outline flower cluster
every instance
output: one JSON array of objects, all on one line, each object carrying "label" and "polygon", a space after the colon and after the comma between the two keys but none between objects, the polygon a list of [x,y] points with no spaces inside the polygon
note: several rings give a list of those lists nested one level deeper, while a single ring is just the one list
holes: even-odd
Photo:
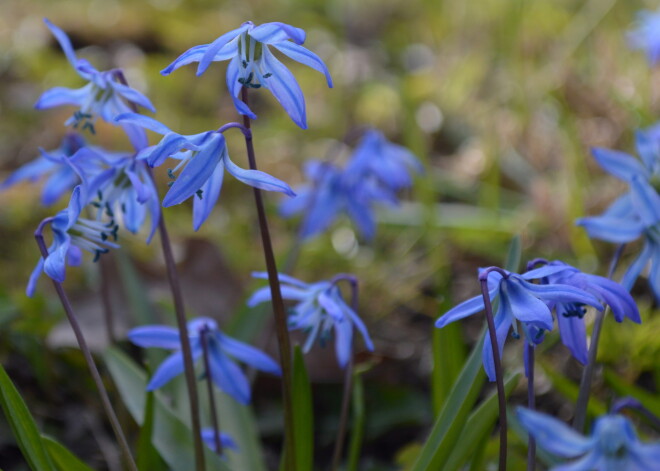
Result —
[{"label": "flower cluster", "polygon": [[617,178],[621,179],[629,185],[629,191],[619,198],[600,216],[581,218],[576,223],[586,229],[590,237],[620,244],[630,242],[642,237],[644,241],[642,251],[629,267],[623,277],[621,284],[629,290],[646,266],[650,265],[648,280],[656,298],[660,300],[660,193],[660,129],[655,127],[648,130],[638,132],[636,138],[637,150],[641,160],[622,152],[599,148],[593,149],[593,155],[602,168]]},{"label": "flower cluster", "polygon": [[[352,350],[353,340],[353,328],[357,329],[362,336],[368,350],[373,351],[374,346],[364,324],[355,311],[349,306],[344,301],[337,283],[346,277],[339,276],[332,280],[313,283],[306,283],[287,275],[280,274],[281,290],[283,299],[299,302],[292,309],[288,320],[289,330],[301,330],[309,334],[303,347],[303,352],[307,353],[318,338],[322,346],[329,340],[334,329],[336,355],[339,364],[343,369],[348,364]],[[260,303],[272,300],[269,286],[256,291],[250,298],[247,303],[249,307],[253,307]],[[267,278],[267,273],[253,273],[255,278]]]},{"label": "flower cluster", "polygon": [[[532,345],[538,345],[543,339],[546,331],[552,330],[554,322],[552,311],[556,314],[562,340],[579,361],[586,363],[586,331],[583,318],[586,305],[602,310],[604,304],[610,305],[618,322],[627,317],[640,323],[639,312],[629,293],[618,284],[602,277],[586,274],[560,261],[555,261],[537,269],[529,271],[521,275],[493,267],[481,271],[480,278],[486,277],[488,285],[488,295],[491,303],[498,302],[498,307],[494,319],[500,356],[509,331],[513,328],[514,336],[519,339],[517,324],[519,320],[527,342]],[[485,310],[484,298],[480,294],[454,307],[437,320],[436,327],[442,328],[447,324]],[[491,339],[486,337],[483,348],[483,361],[486,372],[491,382],[496,379]],[[529,281],[538,280],[538,284]]]},{"label": "flower cluster", "polygon": [[421,164],[411,152],[403,147],[387,141],[381,132],[369,129],[365,134],[346,165],[343,169],[333,163],[316,160],[309,161],[305,168],[309,183],[296,189],[298,197],[292,200],[286,200],[280,206],[280,213],[285,219],[299,213],[303,213],[300,235],[303,239],[312,237],[326,230],[342,213],[346,213],[356,225],[360,233],[367,239],[371,239],[375,235],[376,223],[373,207],[378,203],[393,206],[398,203],[397,192],[412,185],[411,171],[420,173],[422,169]]}]

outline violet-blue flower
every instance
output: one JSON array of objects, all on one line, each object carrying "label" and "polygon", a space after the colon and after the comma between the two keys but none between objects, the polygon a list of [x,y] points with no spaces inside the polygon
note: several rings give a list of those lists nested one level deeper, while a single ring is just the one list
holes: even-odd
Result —
[{"label": "violet-blue flower", "polygon": [[[61,87],[55,87],[43,93],[35,105],[35,109],[45,109],[65,105],[72,105],[81,108],[66,122],[67,126],[71,124],[76,128],[80,126],[83,130],[88,129],[94,134],[94,122],[99,115],[104,121],[112,123],[114,118],[119,114],[131,111],[125,100],[145,108],[153,112],[155,109],[147,97],[135,90],[117,81],[117,70],[112,70],[100,72],[84,59],[77,58],[69,38],[64,31],[51,23],[47,18],[43,20],[57,40],[70,63],[79,75],[90,83],[79,89],[72,89]],[[135,130],[124,127],[131,140],[140,138],[133,136]]]},{"label": "violet-blue flower", "polygon": [[[138,159],[144,159],[152,167],[160,166],[167,158],[179,159],[179,164],[173,169],[168,169],[169,176],[174,180],[162,203],[166,207],[179,204],[196,195],[193,205],[193,225],[195,230],[199,229],[210,213],[220,194],[225,169],[236,178],[246,184],[264,190],[281,192],[291,196],[296,196],[288,184],[262,171],[242,169],[232,162],[228,155],[225,138],[220,132],[208,131],[193,135],[179,135],[154,119],[134,113],[126,113],[117,117],[118,122],[134,124],[151,130],[164,136],[158,145],[145,148],[138,155]],[[180,174],[175,176],[180,169]]]},{"label": "violet-blue flower", "polygon": [[[538,343],[539,336],[553,328],[553,318],[547,302],[576,303],[590,305],[602,311],[600,303],[597,298],[581,289],[563,284],[534,284],[527,281],[519,274],[506,272],[506,277],[493,270],[488,277],[488,290],[491,303],[498,299],[499,303],[494,318],[500,357],[509,331],[512,327],[517,334],[517,321],[520,321],[526,340],[532,344]],[[484,310],[484,298],[480,295],[467,300],[451,309],[436,321],[436,327],[441,328],[448,324]],[[483,348],[483,365],[490,381],[495,381],[495,372],[491,340],[487,335]]]},{"label": "violet-blue flower", "polygon": [[628,33],[628,37],[630,44],[633,48],[645,51],[649,62],[653,65],[656,65],[660,59],[660,12],[644,10],[637,13],[636,28]]},{"label": "violet-blue flower", "polygon": [[[241,403],[246,404],[250,401],[251,393],[248,379],[233,359],[238,360],[258,370],[281,376],[281,369],[275,361],[260,350],[226,335],[221,332],[215,320],[207,317],[199,317],[187,323],[193,359],[197,360],[203,355],[202,334],[206,335],[209,354],[210,372],[214,383],[223,391]],[[159,388],[184,371],[183,357],[178,329],[163,325],[150,325],[135,328],[128,332],[128,339],[138,346],[170,349],[176,351],[163,361],[154,373],[147,387],[149,391]]]},{"label": "violet-blue flower", "polygon": [[660,143],[655,128],[637,134],[637,148],[641,158],[641,162],[626,153],[604,149],[594,149],[593,153],[599,164],[608,172],[629,184],[631,190],[619,198],[600,216],[577,219],[576,224],[583,226],[587,231],[590,237],[620,244],[630,242],[642,236],[644,237],[644,244],[641,252],[625,273],[621,283],[629,291],[644,268],[650,264],[649,283],[657,299],[660,299],[660,196],[658,192],[660,185]]},{"label": "violet-blue flower", "polygon": [[27,295],[31,297],[34,293],[39,276],[43,272],[56,281],[61,282],[65,280],[67,265],[79,265],[82,260],[82,249],[95,254],[95,261],[102,254],[107,252],[109,248],[118,248],[110,239],[116,240],[118,227],[113,221],[103,222],[81,218],[80,214],[87,199],[86,190],[82,184],[73,189],[68,207],[52,218],[50,225],[54,239],[48,250],[48,255],[45,260],[41,257],[30,277],[26,291]]},{"label": "violet-blue flower", "polygon": [[622,415],[614,414],[603,415],[597,419],[590,436],[584,436],[562,422],[546,414],[519,407],[515,411],[523,428],[536,439],[538,446],[553,455],[572,461],[550,468],[550,471],[648,471],[658,469],[660,461],[660,442],[644,443],[639,440],[629,419]]},{"label": "violet-blue flower", "polygon": [[211,43],[194,47],[185,52],[160,73],[167,75],[182,66],[195,62],[200,62],[197,71],[198,76],[205,72],[211,62],[229,60],[226,76],[226,82],[235,106],[239,113],[256,120],[256,115],[239,97],[242,87],[255,88],[266,88],[274,95],[294,122],[303,129],[307,128],[304,96],[293,74],[273,55],[268,46],[272,46],[285,55],[324,74],[326,78],[328,86],[332,88],[332,80],[326,66],[318,56],[302,46],[307,36],[302,29],[278,22],[267,23],[256,26],[249,20],[236,29],[224,34]]},{"label": "violet-blue flower", "polygon": [[[583,290],[593,295],[602,303],[610,307],[616,321],[621,323],[625,317],[639,324],[641,320],[637,306],[632,297],[626,289],[618,283],[605,277],[584,273],[573,267],[559,260],[549,262],[544,266],[526,272],[522,276],[525,280],[539,279],[543,283],[570,285]],[[583,364],[587,363],[587,350],[586,329],[583,317],[586,312],[584,305],[579,303],[569,303],[557,301],[552,303],[557,316],[557,321],[562,342],[571,352],[575,358]]]},{"label": "violet-blue flower", "polygon": [[[81,135],[76,133],[68,133],[63,139],[59,148],[52,151],[46,151],[40,148],[40,156],[20,167],[9,176],[0,186],[1,191],[23,181],[35,182],[48,175],[43,185],[41,196],[42,203],[47,206],[51,205],[60,199],[64,193],[71,190],[80,182],[80,178],[67,161],[86,145]],[[100,172],[102,163],[93,158],[88,157],[79,160],[78,165],[82,167],[87,174],[92,174]]]},{"label": "violet-blue flower", "polygon": [[[340,366],[345,369],[352,353],[353,337],[353,328],[357,329],[361,334],[368,350],[373,352],[374,346],[365,325],[354,310],[346,304],[337,285],[337,280],[323,281],[312,283],[306,283],[287,275],[279,274],[281,286],[282,299],[298,301],[291,311],[288,321],[289,330],[303,330],[309,334],[303,346],[303,352],[308,353],[318,338],[322,345],[330,338],[334,329],[336,357]],[[255,291],[246,304],[250,307],[271,300],[270,287],[265,287]],[[253,273],[253,277],[267,279],[267,273]]]},{"label": "violet-blue flower", "polygon": [[[215,439],[216,433],[213,428],[204,428],[201,432],[202,439],[204,442],[211,450],[216,451],[216,446]],[[236,443],[230,435],[224,432],[220,432],[220,438],[221,446],[225,449],[229,449],[236,452],[238,451],[238,447]]]}]

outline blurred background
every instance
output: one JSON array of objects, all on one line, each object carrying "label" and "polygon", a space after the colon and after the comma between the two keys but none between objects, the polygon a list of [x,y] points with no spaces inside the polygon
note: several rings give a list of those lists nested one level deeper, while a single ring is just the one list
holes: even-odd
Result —
[{"label": "blurred background", "polygon": [[[284,58],[305,92],[309,130],[298,129],[268,92],[252,92],[256,154],[261,169],[293,185],[303,182],[303,162],[339,151],[339,162],[347,158],[365,128],[377,127],[391,140],[412,150],[426,167],[398,208],[380,211],[378,233],[372,242],[361,240],[348,219],[339,220],[327,233],[296,247],[298,219],[284,220],[276,216],[280,195],[266,195],[276,254],[292,275],[311,282],[349,271],[361,278],[360,311],[375,341],[376,353],[358,355],[364,372],[367,421],[360,470],[403,470],[409,457],[424,439],[451,380],[479,333],[484,319],[475,318],[437,333],[433,321],[451,306],[478,293],[477,266],[503,265],[511,239],[520,235],[524,261],[537,257],[557,258],[603,276],[615,246],[592,241],[573,223],[576,217],[599,214],[625,187],[599,169],[590,155],[590,146],[601,146],[634,153],[634,130],[657,122],[660,76],[648,64],[642,52],[631,52],[625,39],[639,9],[654,7],[653,2],[604,0],[484,0],[478,1],[300,0],[220,2],[208,0],[90,1],[2,0],[0,25],[0,181],[43,149],[58,148],[71,107],[38,112],[32,107],[42,92],[53,86],[79,87],[84,85],[41,20],[46,17],[68,33],[77,52],[101,70],[123,67],[130,84],[147,95],[158,109],[154,117],[183,135],[201,132],[238,119],[224,84],[225,63],[215,64],[199,79],[190,65],[164,78],[158,72],[191,46],[207,43],[244,22],[282,21],[307,30],[307,46],[326,62],[334,79],[335,89],[328,89],[321,74]],[[38,258],[32,234],[39,221],[63,207],[42,208],[37,187],[25,183],[0,193],[0,357],[44,430],[57,437],[97,469],[105,469],[104,457],[112,443],[52,286],[43,278],[34,299],[24,296],[25,284]],[[262,283],[251,280],[250,272],[265,270],[251,191],[228,177],[214,213],[198,232],[193,232],[189,202],[163,211],[174,240],[189,314],[215,317],[231,333],[273,351],[269,313],[248,311],[243,302]],[[127,328],[146,322],[171,322],[172,309],[157,238],[147,247],[143,237],[121,232],[122,251],[67,271],[66,286],[94,347],[100,352],[108,343],[99,301],[102,285],[109,289],[116,318],[115,335],[123,345]],[[599,354],[602,363],[591,412],[602,413],[614,395],[641,394],[659,411],[660,359],[660,323],[644,278],[634,289],[646,327],[607,322]],[[316,348],[307,359],[314,386],[319,469],[325,469],[334,439],[342,377],[331,348]],[[553,333],[544,344],[537,385],[540,407],[570,420],[581,369]],[[270,459],[276,461],[281,420],[277,380],[259,377],[254,390],[257,419]],[[0,426],[0,468],[26,470],[7,426]],[[119,129],[99,123],[94,143],[117,151],[129,149]],[[232,160],[245,168],[244,142],[239,133],[227,134]],[[509,342],[504,365],[511,370],[522,368],[521,343]],[[513,437],[514,462],[525,457],[525,445]],[[633,244],[625,250],[624,265],[639,249]],[[511,403],[521,403],[525,393],[522,383]],[[168,176],[159,168],[162,195]],[[453,345],[448,357],[439,345]]]}]

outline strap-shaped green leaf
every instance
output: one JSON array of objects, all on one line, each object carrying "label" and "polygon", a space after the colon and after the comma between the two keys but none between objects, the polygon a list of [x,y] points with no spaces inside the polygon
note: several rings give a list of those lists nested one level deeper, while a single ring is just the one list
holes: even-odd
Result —
[{"label": "strap-shaped green leaf", "polygon": [[43,443],[56,467],[60,471],[95,471],[77,457],[69,450],[57,441],[45,435],[42,438]]},{"label": "strap-shaped green leaf", "polygon": [[11,428],[17,443],[25,459],[33,471],[56,471],[45,447],[33,418],[21,396],[2,366],[0,364],[0,405]]}]

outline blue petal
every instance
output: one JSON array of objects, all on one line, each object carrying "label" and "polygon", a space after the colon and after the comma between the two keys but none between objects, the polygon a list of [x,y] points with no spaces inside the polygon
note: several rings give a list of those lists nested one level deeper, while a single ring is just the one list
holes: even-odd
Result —
[{"label": "blue petal", "polygon": [[347,319],[342,319],[344,320],[334,322],[335,342],[335,349],[338,362],[341,368],[345,368],[351,356],[352,350],[353,326]]},{"label": "blue petal", "polygon": [[44,22],[50,30],[55,37],[59,43],[68,60],[75,69],[77,66],[78,60],[74,51],[71,43],[68,37],[65,32],[51,22],[46,18],[44,18]]},{"label": "blue petal", "polygon": [[234,164],[226,153],[223,160],[226,170],[236,178],[246,184],[263,190],[281,192],[293,197],[295,194],[288,184],[264,172],[257,170],[249,170],[243,169]]},{"label": "blue petal", "polygon": [[250,23],[244,23],[242,26],[234,30],[228,32],[219,37],[210,44],[199,62],[199,64],[196,75],[199,76],[204,73],[209,66],[215,59],[216,54],[230,41],[251,27]]},{"label": "blue petal", "polygon": [[300,231],[302,239],[311,237],[324,231],[334,222],[345,203],[344,196],[334,186],[323,182],[314,189],[309,198],[309,203],[307,206],[307,213],[304,218]]},{"label": "blue petal", "polygon": [[262,24],[254,28],[249,31],[249,36],[258,41],[267,44],[273,44],[282,42],[291,39],[298,45],[303,44],[306,38],[306,34],[304,30],[292,26],[281,22],[271,22]]},{"label": "blue petal", "polygon": [[281,217],[286,219],[290,218],[295,214],[301,212],[310,207],[310,205],[313,201],[310,185],[297,186],[295,190],[296,194],[296,197],[282,199],[278,207],[278,212]]},{"label": "blue petal", "polygon": [[273,44],[273,46],[287,56],[324,74],[325,75],[328,87],[333,88],[333,83],[329,71],[324,63],[319,56],[304,47],[289,41],[284,41]]},{"label": "blue petal", "polygon": [[66,275],[66,268],[67,254],[71,240],[68,234],[62,234],[59,238],[56,233],[55,237],[58,237],[58,239],[54,249],[45,260],[44,267],[44,272],[51,278],[56,281],[61,283],[64,282]]},{"label": "blue petal", "polygon": [[143,347],[153,347],[169,349],[181,349],[180,336],[179,332],[177,328],[161,325],[148,325],[135,328],[130,330],[127,335],[129,340],[136,345]]},{"label": "blue petal", "polygon": [[[41,257],[32,272],[30,276],[26,289],[26,295],[30,298],[34,296],[35,291],[37,282],[40,276],[43,271],[44,262],[43,257]],[[48,250],[51,251],[52,247]]]},{"label": "blue petal", "polygon": [[[494,321],[499,352],[499,357],[501,360],[504,345],[513,320],[513,316],[508,303],[501,302],[496,314],[494,317]],[[496,380],[496,374],[491,340],[488,332],[483,343],[482,358],[484,369],[488,377],[491,382]]]},{"label": "blue petal", "polygon": [[558,326],[562,343],[569,349],[576,360],[585,365],[588,360],[588,355],[585,324],[583,319],[576,316],[566,316],[565,304],[558,303],[556,309]]},{"label": "blue petal", "polygon": [[220,347],[224,352],[242,362],[258,370],[280,376],[282,373],[280,366],[269,356],[260,350],[247,344],[220,333],[219,338]]},{"label": "blue petal", "polygon": [[44,205],[50,205],[59,200],[62,195],[73,187],[78,183],[79,179],[76,173],[67,168],[68,169],[62,169],[50,176],[44,185],[42,190],[42,194],[41,198]]},{"label": "blue petal", "polygon": [[361,334],[364,340],[366,346],[369,351],[374,351],[375,348],[372,340],[368,332],[364,323],[357,314],[353,310],[352,308],[344,303],[343,306],[345,312],[350,319]]},{"label": "blue petal", "polygon": [[[298,287],[305,289],[313,286],[320,285],[321,283],[326,284],[328,282],[324,282],[313,284],[306,283],[291,276],[282,273],[278,273],[278,279],[283,283],[287,283],[292,285]],[[262,279],[268,279],[269,277],[267,272],[252,272],[251,275],[253,278]]]},{"label": "blue petal", "polygon": [[[211,449],[215,451],[215,445],[216,447],[215,438],[216,434],[214,429],[210,428],[202,429],[201,434],[203,440]],[[220,432],[220,441],[223,448],[232,449],[230,450],[238,451],[238,447],[234,440],[228,434]]]},{"label": "blue petal", "polygon": [[138,152],[148,147],[148,142],[146,134],[144,130],[140,127],[133,124],[127,123],[120,123],[122,128],[128,137],[132,145],[136,152]]},{"label": "blue petal", "polygon": [[134,103],[143,107],[153,112],[157,111],[154,106],[146,96],[136,90],[118,82],[112,82],[112,86],[115,90],[118,93],[130,102]]},{"label": "blue petal", "polygon": [[626,290],[630,291],[638,277],[653,255],[653,244],[647,240],[644,244],[642,251],[632,264],[629,267],[622,279],[621,284]]},{"label": "blue petal", "polygon": [[241,77],[240,70],[240,60],[239,56],[235,56],[230,62],[227,69],[226,78],[226,83],[235,106],[239,114],[248,116],[251,119],[258,119],[255,113],[239,98],[243,85],[237,80]]},{"label": "blue petal", "polygon": [[269,89],[285,110],[296,124],[303,129],[307,128],[304,96],[293,74],[271,53],[267,47],[263,47],[263,56],[264,68],[273,75],[263,81],[263,85]]},{"label": "blue petal", "polygon": [[372,209],[369,206],[367,202],[352,198],[346,198],[346,210],[351,219],[356,225],[361,234],[368,240],[371,240],[375,236],[376,224]]},{"label": "blue petal", "polygon": [[164,136],[162,140],[148,152],[140,153],[139,157],[146,160],[150,167],[157,167],[161,165],[170,157],[172,157],[183,149],[197,151],[201,148],[191,142],[187,137],[175,133],[171,133]]},{"label": "blue petal", "polygon": [[587,231],[590,237],[616,243],[626,243],[637,239],[643,232],[645,228],[644,224],[636,220],[602,216],[577,219],[576,224],[584,227]]},{"label": "blue petal", "polygon": [[338,295],[332,296],[327,289],[319,294],[318,298],[318,302],[332,319],[336,322],[341,322],[346,320],[343,309],[339,304],[345,304],[340,300],[334,298]]},{"label": "blue petal", "polygon": [[652,172],[660,159],[660,144],[657,138],[654,134],[654,130],[652,129],[646,132],[642,131],[636,131],[636,146],[638,153],[645,165],[647,171],[642,175],[648,177],[650,172]]},{"label": "blue petal", "polygon": [[592,154],[602,168],[614,176],[624,181],[629,181],[635,176],[640,176],[645,177],[649,174],[639,161],[633,157],[623,152],[600,148],[592,148]]},{"label": "blue petal", "polygon": [[[528,290],[526,285],[522,284],[527,282],[511,277],[502,281],[500,291],[500,302],[504,304],[508,304],[511,314],[520,321],[534,325],[546,330],[552,330],[553,326],[553,320],[551,312],[547,305]],[[594,297],[595,302],[598,303],[596,299]]]},{"label": "blue petal", "polygon": [[82,106],[86,100],[91,89],[89,85],[88,85],[79,89],[73,89],[62,87],[55,87],[44,92],[35,104],[34,107],[39,110],[65,105]]},{"label": "blue petal", "polygon": [[213,133],[208,138],[207,142],[200,146],[200,151],[194,156],[174,182],[174,183],[164,198],[162,203],[164,207],[169,207],[181,203],[196,193],[212,175],[216,167],[220,162],[222,154],[226,152],[226,146],[224,137],[218,133]]},{"label": "blue petal", "polygon": [[654,226],[660,219],[660,197],[654,188],[646,181],[637,176],[632,178],[631,185],[631,197],[633,206],[643,223],[648,226]]},{"label": "blue petal", "polygon": [[560,265],[554,264],[548,264],[532,270],[530,270],[521,275],[522,278],[526,280],[542,279],[562,272],[569,271],[578,271],[571,266],[564,264]]},{"label": "blue petal", "polygon": [[578,303],[592,306],[599,310],[602,310],[602,306],[599,300],[591,294],[581,289],[565,284],[535,284],[519,279],[522,287],[531,292],[536,297],[546,301],[552,301],[570,303]]},{"label": "blue petal", "polygon": [[522,426],[536,439],[539,446],[553,454],[567,458],[577,457],[587,452],[593,446],[592,442],[562,422],[550,416],[519,407],[515,411]]},{"label": "blue petal", "polygon": [[627,290],[620,284],[612,280],[603,277],[587,274],[582,274],[588,282],[591,289],[601,296],[605,303],[611,307],[616,320],[621,322],[625,316],[637,323],[641,322],[640,315],[636,304],[634,300]]},{"label": "blue petal", "polygon": [[[175,70],[185,65],[195,62],[200,62],[208,49],[209,44],[195,46],[182,54],[166,68],[161,71],[161,74],[165,76],[170,74]],[[217,52],[211,61],[221,61],[226,60],[237,54],[237,41],[233,40],[225,45],[222,49]]]},{"label": "blue petal", "polygon": [[124,122],[138,125],[139,126],[163,135],[173,133],[173,131],[163,124],[152,118],[136,113],[131,112],[121,114],[115,117],[113,121],[120,123]]},{"label": "blue petal", "polygon": [[209,353],[210,372],[212,379],[218,386],[222,390],[231,396],[241,404],[245,404],[249,403],[251,394],[249,384],[246,377],[239,367],[216,348],[212,347]]},{"label": "blue petal", "polygon": [[196,196],[193,200],[193,227],[196,232],[209,216],[218,199],[221,191],[224,173],[224,169],[222,165],[216,165],[211,177],[207,180],[201,188],[201,199]]},{"label": "blue petal", "polygon": [[[437,320],[435,326],[441,328],[450,323],[464,318],[477,313],[485,309],[484,302],[482,295],[478,295],[465,301],[451,309]],[[489,292],[489,297],[492,303],[499,291],[499,286]]]},{"label": "blue petal", "polygon": [[182,352],[177,351],[165,359],[160,365],[155,372],[147,386],[147,391],[152,391],[161,387],[172,379],[180,374],[184,372],[184,361]]},{"label": "blue petal", "polygon": [[253,307],[263,302],[272,300],[271,295],[270,286],[265,287],[261,288],[254,292],[250,298],[248,299],[246,303],[248,307]]},{"label": "blue petal", "polygon": [[137,193],[134,188],[127,188],[123,193],[120,200],[122,213],[122,217],[125,228],[134,234],[138,233],[146,218],[146,209],[144,205],[138,201]]}]

